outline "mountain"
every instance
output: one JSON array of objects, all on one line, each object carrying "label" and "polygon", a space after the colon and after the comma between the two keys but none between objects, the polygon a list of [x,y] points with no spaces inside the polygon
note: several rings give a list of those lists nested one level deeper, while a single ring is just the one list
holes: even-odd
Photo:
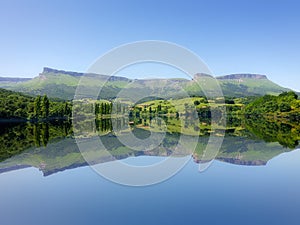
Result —
[{"label": "mountain", "polygon": [[245,79],[267,79],[267,76],[266,75],[254,74],[232,74],[230,75],[218,76],[217,79],[222,80],[232,80],[236,79],[234,80]]},{"label": "mountain", "polygon": [[5,88],[9,88],[17,84],[25,82],[30,80],[33,78],[25,78],[9,77],[0,77],[0,87]]},{"label": "mountain", "polygon": [[[62,133],[65,127],[53,127],[49,128],[51,138],[46,146],[36,147],[33,141],[36,138],[30,130],[24,129],[25,125],[19,129],[16,127],[10,128],[14,131],[13,135],[5,132],[6,136],[10,135],[12,140],[3,137],[2,145],[12,146],[9,149],[3,148],[2,156],[0,164],[0,174],[11,171],[31,167],[37,168],[42,172],[45,177],[55,173],[88,165],[77,146],[76,141],[71,134],[66,135]],[[245,133],[239,133],[240,136],[232,135],[226,135],[222,147],[215,159],[229,163],[248,166],[259,165],[266,165],[269,160],[285,152],[292,151],[275,142],[269,143],[257,139],[245,131]],[[88,151],[91,157],[90,161],[93,164],[105,163],[114,160],[121,160],[129,157],[148,156],[157,156],[166,157],[170,155],[178,142],[179,135],[167,133],[165,137],[166,139],[161,146],[152,150],[140,151],[134,150],[124,146],[121,142],[117,141],[117,137],[110,132],[101,136],[101,140],[105,146],[109,146],[110,154],[102,153],[96,146],[92,146]],[[196,163],[202,163],[202,156],[204,153],[209,136],[200,136],[197,141],[198,145],[192,156]],[[144,137],[149,135],[148,131],[138,128],[134,128],[135,134],[140,137]],[[24,139],[20,145],[19,141],[21,134],[33,136],[28,139]],[[123,132],[119,135],[127,135],[127,132]],[[196,140],[191,138],[191,142]],[[14,149],[12,143],[15,143]]]},{"label": "mountain", "polygon": [[23,82],[33,79],[31,78],[23,78],[7,77],[0,77],[0,82],[9,82],[14,83]]},{"label": "mountain", "polygon": [[229,96],[262,95],[268,94],[277,95],[283,92],[290,91],[290,89],[284,88],[276,84],[268,79],[266,75],[254,74],[232,74],[230,75],[220,76],[216,77],[220,83],[221,86],[223,91],[224,95]]},{"label": "mountain", "polygon": [[[88,74],[54,69],[45,67],[42,72],[36,77],[32,79],[26,79],[8,78],[0,80],[0,87],[8,89],[35,95],[42,95],[46,94],[51,97],[66,99],[73,99],[78,84],[81,78],[85,75],[85,87],[87,91],[93,91],[97,90],[97,85],[106,83],[101,93],[101,98],[108,99],[114,99],[121,90],[136,98],[140,96],[155,96],[159,95],[165,98],[179,98],[186,95],[187,92],[190,95],[204,95],[196,81],[203,82],[209,85],[210,81],[214,79],[211,75],[201,73],[195,74],[192,80],[184,79],[129,79],[124,77],[101,75],[92,73]],[[268,79],[266,75],[252,74],[233,74],[229,75],[215,77],[217,78],[225,96],[237,97],[248,96],[253,96],[269,94],[277,95],[281,93],[290,90],[274,83]]]}]

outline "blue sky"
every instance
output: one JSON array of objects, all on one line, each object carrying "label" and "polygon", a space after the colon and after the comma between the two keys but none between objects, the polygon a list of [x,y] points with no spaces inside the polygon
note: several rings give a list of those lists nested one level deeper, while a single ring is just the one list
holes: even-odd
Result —
[{"label": "blue sky", "polygon": [[272,80],[284,86],[300,90],[299,74],[300,56],[300,3],[296,1],[216,1],[212,0],[200,1],[108,1],[29,1],[0,0],[0,76],[7,76],[32,77],[38,75],[44,66],[73,71],[86,71],[91,64],[100,56],[114,47],[130,42],[144,40],[162,40],[177,43],[197,53],[216,75],[222,75],[232,73],[257,73],[266,74]]}]

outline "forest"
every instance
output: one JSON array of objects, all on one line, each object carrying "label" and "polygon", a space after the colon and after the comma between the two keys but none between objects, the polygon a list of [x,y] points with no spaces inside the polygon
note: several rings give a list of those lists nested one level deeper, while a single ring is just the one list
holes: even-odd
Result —
[{"label": "forest", "polygon": [[31,121],[37,121],[49,119],[62,119],[71,118],[72,110],[72,104],[71,102],[54,99],[48,99],[47,95],[41,96],[35,96],[35,97],[16,92],[11,91],[3,89],[0,89],[0,118],[3,120],[8,120]]},{"label": "forest", "polygon": [[268,117],[272,116],[274,118],[286,118],[293,121],[298,121],[300,118],[300,101],[297,95],[293,92],[284,92],[277,96],[267,95],[258,98],[246,105],[243,110],[243,114],[247,117]]},{"label": "forest", "polygon": [[72,113],[78,113],[82,115],[86,115],[92,112],[99,118],[104,117],[108,117],[114,115],[123,115],[127,113],[129,116],[140,117],[138,116],[157,114],[162,115],[177,116],[181,115],[190,116],[197,111],[198,117],[205,118],[211,117],[211,107],[215,108],[214,113],[218,112],[217,108],[225,104],[227,115],[244,115],[247,117],[269,116],[288,119],[295,121],[300,119],[300,101],[294,92],[284,92],[277,96],[267,95],[261,97],[235,98],[216,99],[210,102],[204,97],[194,97],[185,99],[167,100],[154,100],[134,105],[126,104],[116,101],[98,100],[94,101],[90,100],[83,100],[73,106],[73,102],[56,99],[47,98],[47,95],[41,96],[31,96],[3,89],[0,89],[0,116],[1,120],[40,121],[54,119],[71,119]]}]

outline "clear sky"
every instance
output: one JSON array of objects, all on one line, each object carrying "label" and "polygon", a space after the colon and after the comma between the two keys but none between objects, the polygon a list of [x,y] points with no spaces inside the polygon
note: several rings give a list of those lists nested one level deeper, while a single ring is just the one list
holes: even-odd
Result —
[{"label": "clear sky", "polygon": [[266,74],[272,80],[284,86],[300,90],[300,1],[269,1],[265,0],[255,1],[232,0],[217,1],[213,0],[197,1],[157,1],[153,0],[149,1],[76,1],[66,0],[32,1],[0,0],[0,76],[8,76],[31,77],[36,76],[46,66],[64,70],[79,71],[85,71],[100,56],[112,48],[128,42],[144,40],[161,40],[173,42],[188,48],[200,56],[216,75],[222,75],[232,73],[255,73]]}]

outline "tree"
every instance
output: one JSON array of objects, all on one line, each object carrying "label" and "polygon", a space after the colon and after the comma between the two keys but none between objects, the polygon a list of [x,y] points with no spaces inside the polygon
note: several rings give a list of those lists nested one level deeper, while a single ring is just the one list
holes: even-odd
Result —
[{"label": "tree", "polygon": [[194,102],[194,106],[195,104],[196,106],[200,104],[200,101],[199,100],[195,100]]},{"label": "tree", "polygon": [[279,95],[279,97],[284,98],[282,99],[290,100],[288,101],[298,99],[298,95],[294,92],[292,91],[288,91],[290,92],[284,92]]},{"label": "tree", "polygon": [[99,103],[95,103],[95,115],[98,115],[100,111],[99,108],[100,110]]},{"label": "tree", "polygon": [[287,112],[291,111],[291,107],[288,103],[284,102],[283,102],[279,104],[279,108],[280,112]]},{"label": "tree", "polygon": [[72,115],[72,110],[70,104],[67,102],[65,102],[64,109],[64,116],[67,117],[71,117]]},{"label": "tree", "polygon": [[41,96],[37,96],[35,99],[34,104],[34,116],[35,118],[39,118],[41,115]]},{"label": "tree", "polygon": [[159,104],[157,108],[157,113],[160,113],[162,108],[161,109],[161,104]]},{"label": "tree", "polygon": [[49,115],[49,107],[50,103],[49,105],[49,100],[47,96],[48,95],[44,95],[43,100],[42,98],[41,109],[41,117],[43,118],[47,118]]}]

